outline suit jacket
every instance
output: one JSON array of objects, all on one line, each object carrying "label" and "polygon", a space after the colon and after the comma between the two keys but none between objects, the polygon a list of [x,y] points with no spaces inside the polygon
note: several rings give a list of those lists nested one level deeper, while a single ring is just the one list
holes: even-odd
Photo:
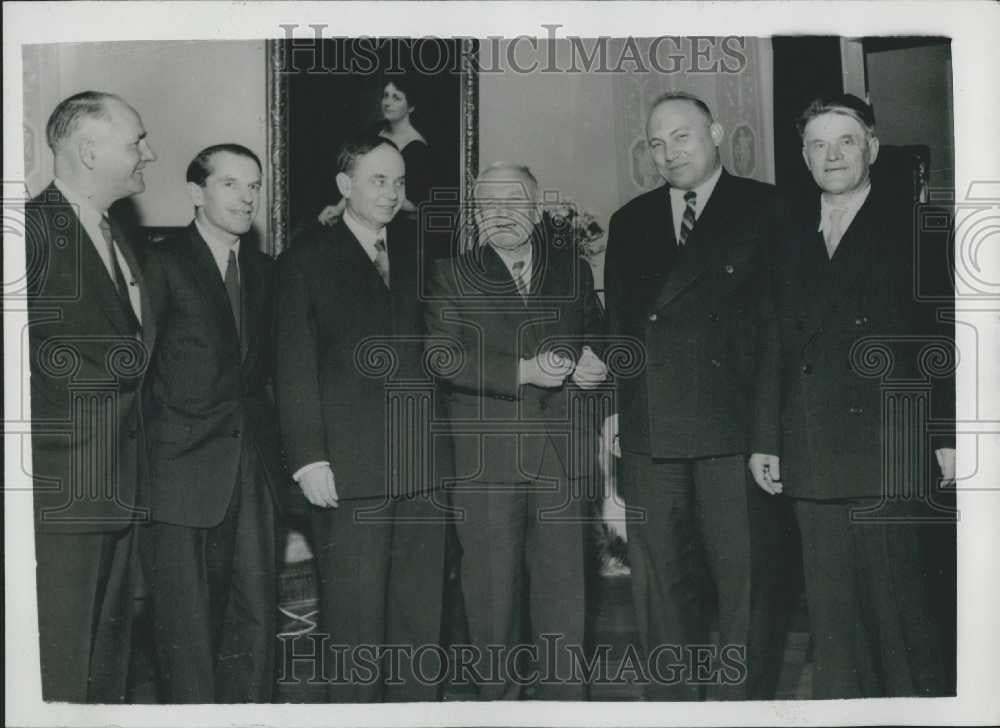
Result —
[{"label": "suit jacket", "polygon": [[[915,220],[923,217],[913,204],[874,186],[830,260],[819,228],[819,195],[806,205],[786,206],[773,260],[776,319],[780,332],[777,349],[764,355],[777,383],[769,421],[780,408],[780,453],[785,494],[824,499],[883,495],[883,487],[899,483],[897,475],[917,473],[921,451],[936,472],[931,449],[953,444],[954,395],[953,382],[953,323],[937,320],[937,311],[950,312],[953,302],[917,300],[915,293],[934,278],[936,292],[951,291],[948,263],[937,259],[916,277],[914,261],[928,262],[926,253],[948,241],[948,225],[914,236]],[[892,446],[907,463],[905,474],[894,468],[890,481],[883,482],[883,446]],[[942,432],[929,448],[918,419],[900,419],[912,405],[912,416],[935,417]],[[903,397],[894,402],[882,399],[893,387]],[[929,396],[920,406],[912,395]]]},{"label": "suit jacket", "polygon": [[419,424],[402,422],[387,414],[390,397],[412,397],[418,417],[430,418],[432,412],[415,403],[430,391],[430,382],[421,365],[420,337],[422,329],[417,239],[411,226],[400,220],[389,224],[387,240],[391,289],[387,289],[373,263],[343,220],[330,228],[316,226],[303,234],[279,257],[276,302],[277,389],[283,445],[290,473],[315,461],[330,460],[340,499],[371,498],[429,487],[423,478],[400,477],[400,452],[419,445],[408,440]]},{"label": "suit jacket", "polygon": [[153,312],[158,323],[156,347],[146,384],[145,398],[149,437],[151,507],[153,520],[192,527],[211,527],[222,521],[233,494],[244,446],[251,449],[279,505],[284,482],[272,403],[267,387],[272,369],[272,260],[243,241],[238,258],[243,306],[243,347],[239,337],[222,276],[206,243],[194,224],[149,249],[145,262]]},{"label": "suit jacket", "polygon": [[[41,532],[96,532],[121,530],[146,513],[136,506],[140,505],[139,481],[142,464],[143,423],[140,396],[156,324],[146,313],[141,331],[125,298],[121,297],[75,211],[53,183],[25,206],[28,275],[27,286],[29,325],[34,496],[37,529]],[[149,311],[148,292],[127,232],[112,215],[112,232],[140,290],[143,312]]]},{"label": "suit jacket", "polygon": [[640,341],[646,362],[636,376],[618,376],[619,432],[623,449],[662,458],[687,458],[739,453],[777,445],[754,441],[760,339],[768,335],[768,300],[765,249],[774,188],[752,180],[732,176],[724,171],[683,248],[676,245],[668,186],[663,186],[637,197],[616,212],[610,221],[605,273],[609,335],[630,338]]},{"label": "suit jacket", "polygon": [[[576,257],[574,250],[548,245],[540,227],[533,236],[532,283],[527,301],[522,299],[504,262],[491,246],[485,244],[453,260],[438,261],[434,268],[426,312],[429,360],[439,363],[435,370],[443,385],[446,414],[456,434],[454,441],[456,477],[487,482],[513,482],[526,480],[544,471],[576,477],[588,475],[592,457],[569,453],[571,439],[582,445],[576,429],[590,424],[581,409],[570,404],[574,392],[579,403],[584,394],[568,380],[559,390],[517,385],[519,361],[553,348],[577,359],[584,344],[600,330],[600,313],[588,264]],[[498,424],[506,423],[492,435],[484,436],[476,428]],[[447,351],[440,360],[430,355]],[[549,453],[558,460],[545,461]],[[469,426],[469,434],[458,433]]]}]

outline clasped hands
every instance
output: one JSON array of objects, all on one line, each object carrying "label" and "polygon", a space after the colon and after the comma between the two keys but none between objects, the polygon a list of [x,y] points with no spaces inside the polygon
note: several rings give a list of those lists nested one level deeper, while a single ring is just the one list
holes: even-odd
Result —
[{"label": "clasped hands", "polygon": [[551,389],[561,387],[568,375],[572,382],[583,389],[594,389],[607,378],[608,370],[606,366],[589,346],[584,346],[582,354],[577,362],[552,351],[542,352],[529,359],[521,359],[519,366],[518,381],[520,385],[531,385],[542,388]]}]

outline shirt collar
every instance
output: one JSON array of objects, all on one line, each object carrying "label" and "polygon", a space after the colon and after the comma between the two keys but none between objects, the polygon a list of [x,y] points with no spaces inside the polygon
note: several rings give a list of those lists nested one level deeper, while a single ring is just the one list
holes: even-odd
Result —
[{"label": "shirt collar", "polygon": [[[696,216],[700,214],[710,197],[721,176],[723,169],[721,163],[714,172],[703,182],[692,190],[696,193]],[[671,199],[676,206],[679,203],[682,209],[685,204],[684,195],[689,191],[672,187],[670,189]]]},{"label": "shirt collar", "polygon": [[829,223],[831,212],[835,209],[843,210],[840,225],[842,230],[846,230],[849,225],[865,202],[871,191],[871,185],[870,180],[863,188],[845,196],[838,197],[836,201],[828,200],[826,194],[821,194],[821,211],[818,231],[824,231]]},{"label": "shirt collar", "polygon": [[230,250],[239,258],[240,242],[240,237],[234,242],[223,240],[205,228],[196,217],[195,220],[195,225],[198,231],[207,244],[214,259],[223,275],[228,265],[228,258]]},{"label": "shirt collar", "polygon": [[97,225],[107,214],[107,210],[100,210],[95,206],[91,200],[70,187],[63,181],[58,178],[54,178],[54,184],[68,202],[75,207],[82,222]]},{"label": "shirt collar", "polygon": [[387,230],[384,226],[378,231],[373,230],[354,215],[348,207],[344,212],[343,219],[345,224],[361,244],[367,255],[374,261],[376,254],[375,243],[380,238],[387,243]]}]

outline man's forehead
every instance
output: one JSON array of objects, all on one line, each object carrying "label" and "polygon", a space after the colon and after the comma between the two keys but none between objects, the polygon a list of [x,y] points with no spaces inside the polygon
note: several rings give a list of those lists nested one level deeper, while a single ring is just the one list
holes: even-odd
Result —
[{"label": "man's forehead", "polygon": [[488,173],[475,184],[475,196],[480,199],[518,195],[530,200],[534,193],[534,184],[527,176],[520,172],[512,169]]},{"label": "man's forehead", "polygon": [[395,149],[386,144],[382,144],[357,158],[356,166],[364,169],[370,173],[388,175],[393,174],[400,175],[404,173],[405,167],[402,155]]},{"label": "man's forehead", "polygon": [[260,169],[254,160],[245,156],[226,151],[219,151],[212,155],[208,161],[210,172],[209,177],[220,178],[250,178],[259,182],[261,176]]},{"label": "man's forehead", "polygon": [[808,122],[804,129],[804,136],[811,137],[832,133],[840,134],[849,133],[863,135],[865,130],[861,122],[849,113],[836,111],[829,111],[815,117]]}]

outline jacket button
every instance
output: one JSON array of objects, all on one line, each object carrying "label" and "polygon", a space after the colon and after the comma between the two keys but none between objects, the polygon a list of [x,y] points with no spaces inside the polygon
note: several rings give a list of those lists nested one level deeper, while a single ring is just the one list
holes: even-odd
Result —
[{"label": "jacket button", "polygon": [[719,319],[719,314],[715,312],[710,312],[708,315],[709,320],[713,322],[717,322]]},{"label": "jacket button", "polygon": [[711,359],[711,364],[716,367],[721,367],[721,363],[720,361],[716,359]]},{"label": "jacket button", "polygon": [[541,410],[546,410],[547,408],[547,403],[545,400],[541,400],[543,401],[540,401],[539,406]]},{"label": "jacket button", "polygon": [[659,319],[656,313],[650,313],[647,319],[651,322],[655,322]]},{"label": "jacket button", "polygon": [[729,264],[727,264],[724,269],[727,274],[733,274],[735,269],[733,265]]},{"label": "jacket button", "polygon": [[802,365],[801,369],[802,373],[803,373],[807,375],[812,373],[813,368],[812,368],[811,364],[807,363],[806,363]]},{"label": "jacket button", "polygon": [[232,438],[237,438],[241,436],[241,431],[238,429],[233,429],[231,433]]},{"label": "jacket button", "polygon": [[855,325],[859,327],[863,327],[868,325],[869,321],[868,317],[864,316],[860,316],[855,319]]},{"label": "jacket button", "polygon": [[863,413],[863,408],[859,407],[850,407],[849,410],[850,414],[855,415],[859,415]]}]

